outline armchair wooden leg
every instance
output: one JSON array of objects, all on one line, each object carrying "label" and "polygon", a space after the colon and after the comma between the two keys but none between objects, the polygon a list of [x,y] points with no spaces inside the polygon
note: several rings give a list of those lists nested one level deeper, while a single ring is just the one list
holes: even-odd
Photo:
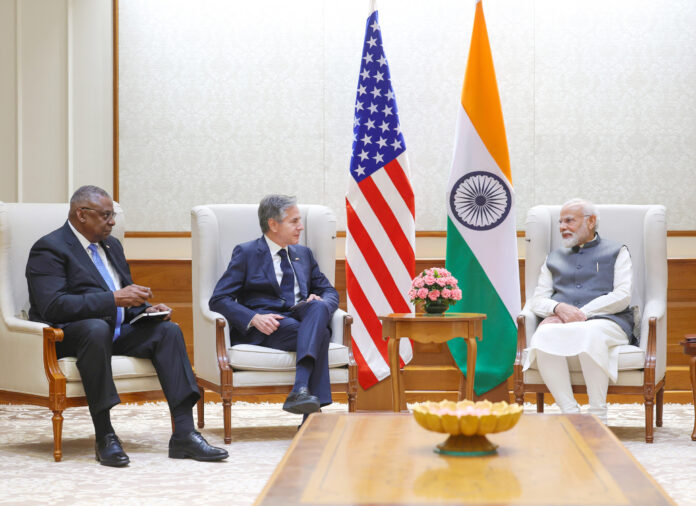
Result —
[{"label": "armchair wooden leg", "polygon": [[646,443],[653,443],[653,414],[654,400],[651,398],[645,398],[645,437]]},{"label": "armchair wooden leg", "polygon": [[664,390],[664,386],[656,393],[656,427],[663,427],[663,404]]},{"label": "armchair wooden leg", "polygon": [[225,444],[231,444],[231,401],[228,397],[227,399],[223,398],[223,413],[224,435],[224,440]]},{"label": "armchair wooden leg", "polygon": [[205,393],[205,389],[199,385],[200,398],[197,403],[197,416],[198,422],[197,424],[200,429],[204,428],[205,424],[204,415]]},{"label": "armchair wooden leg", "polygon": [[536,393],[536,401],[537,413],[543,413],[544,411],[544,394],[543,392],[540,392]]},{"label": "armchair wooden leg", "polygon": [[62,459],[62,427],[63,421],[62,410],[54,410],[52,419],[54,440],[54,460],[59,463]]}]

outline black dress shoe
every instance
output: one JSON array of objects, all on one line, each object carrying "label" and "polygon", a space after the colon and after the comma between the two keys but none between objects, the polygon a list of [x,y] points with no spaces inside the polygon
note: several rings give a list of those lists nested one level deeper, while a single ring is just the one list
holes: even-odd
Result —
[{"label": "black dress shoe", "polygon": [[311,395],[307,387],[301,387],[296,391],[292,391],[285,400],[282,410],[295,414],[307,414],[319,411],[320,407],[319,399],[315,396]]},{"label": "black dress shoe", "polygon": [[172,435],[169,442],[169,458],[181,459],[190,458],[199,461],[217,461],[222,460],[228,457],[228,452],[221,448],[210,446],[199,432],[195,430],[183,436]]},{"label": "black dress shoe", "polygon": [[113,433],[109,433],[104,436],[95,442],[95,458],[102,465],[114,467],[122,467],[129,464],[129,458],[122,448],[119,438]]}]

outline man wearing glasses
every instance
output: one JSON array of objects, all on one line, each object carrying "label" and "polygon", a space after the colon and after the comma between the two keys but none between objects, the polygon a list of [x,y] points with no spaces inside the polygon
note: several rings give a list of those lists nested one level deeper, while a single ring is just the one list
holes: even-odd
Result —
[{"label": "man wearing glasses", "polygon": [[[150,305],[146,301],[152,297],[151,288],[133,284],[121,243],[110,235],[115,222],[113,202],[107,192],[95,186],[83,186],[72,195],[67,222],[60,228],[38,240],[31,249],[26,269],[31,307],[29,313],[30,319],[63,329],[64,340],[55,344],[58,357],[76,356],[96,435],[95,454],[101,465],[116,467],[125,466],[130,462],[111,424],[110,409],[120,402],[113,380],[111,366],[111,355],[123,355],[151,359],[168,402],[174,423],[174,432],[169,443],[169,457],[213,461],[227,459],[227,451],[209,445],[193,426],[192,408],[199,397],[199,391],[187,356],[182,331],[170,318],[171,309],[163,304]],[[166,311],[162,318],[141,318],[138,322],[130,323],[139,314]]]},{"label": "man wearing glasses", "polygon": [[573,396],[569,370],[569,358],[579,361],[587,389],[590,404],[589,411],[605,423],[607,419],[606,397],[609,379],[615,381],[617,376],[619,347],[633,339],[633,311],[629,306],[631,294],[632,276],[631,258],[626,246],[601,237],[597,234],[599,216],[594,204],[580,199],[572,199],[563,205],[560,213],[559,226],[563,247],[551,252],[542,267],[537,287],[531,302],[531,310],[543,320],[531,340],[524,369],[529,368],[535,361],[540,374],[563,413],[579,413],[579,407]]}]

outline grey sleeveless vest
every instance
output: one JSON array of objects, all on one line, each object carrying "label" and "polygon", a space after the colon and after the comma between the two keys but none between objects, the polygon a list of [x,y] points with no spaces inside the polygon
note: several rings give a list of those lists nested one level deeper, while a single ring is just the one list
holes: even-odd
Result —
[{"label": "grey sleeveless vest", "polygon": [[[548,255],[546,264],[552,275],[554,293],[550,296],[553,300],[570,304],[577,307],[581,307],[597,297],[607,294],[613,290],[614,282],[614,266],[622,245],[616,242],[602,239],[597,235],[595,239],[586,243],[583,247],[563,248],[556,249]],[[589,319],[603,318],[612,320],[619,325],[629,338],[629,342],[633,342],[633,312],[630,307],[618,313],[594,316]]]}]

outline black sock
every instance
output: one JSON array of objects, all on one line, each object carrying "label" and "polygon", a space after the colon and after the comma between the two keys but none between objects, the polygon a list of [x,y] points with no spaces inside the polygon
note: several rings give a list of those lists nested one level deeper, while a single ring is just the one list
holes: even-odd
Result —
[{"label": "black sock", "polygon": [[308,386],[309,379],[311,374],[313,370],[314,360],[313,358],[308,356],[300,360],[296,365],[296,371],[295,382],[293,387],[293,391],[297,391],[299,388]]},{"label": "black sock", "polygon": [[174,434],[178,436],[186,435],[194,430],[194,425],[192,411],[192,407],[188,399],[183,402],[171,410],[171,414],[174,421]]},{"label": "black sock", "polygon": [[114,432],[110,419],[110,411],[107,409],[97,412],[99,413],[93,413],[91,414],[93,422],[95,429],[95,435],[97,440],[103,438],[106,434]]}]

